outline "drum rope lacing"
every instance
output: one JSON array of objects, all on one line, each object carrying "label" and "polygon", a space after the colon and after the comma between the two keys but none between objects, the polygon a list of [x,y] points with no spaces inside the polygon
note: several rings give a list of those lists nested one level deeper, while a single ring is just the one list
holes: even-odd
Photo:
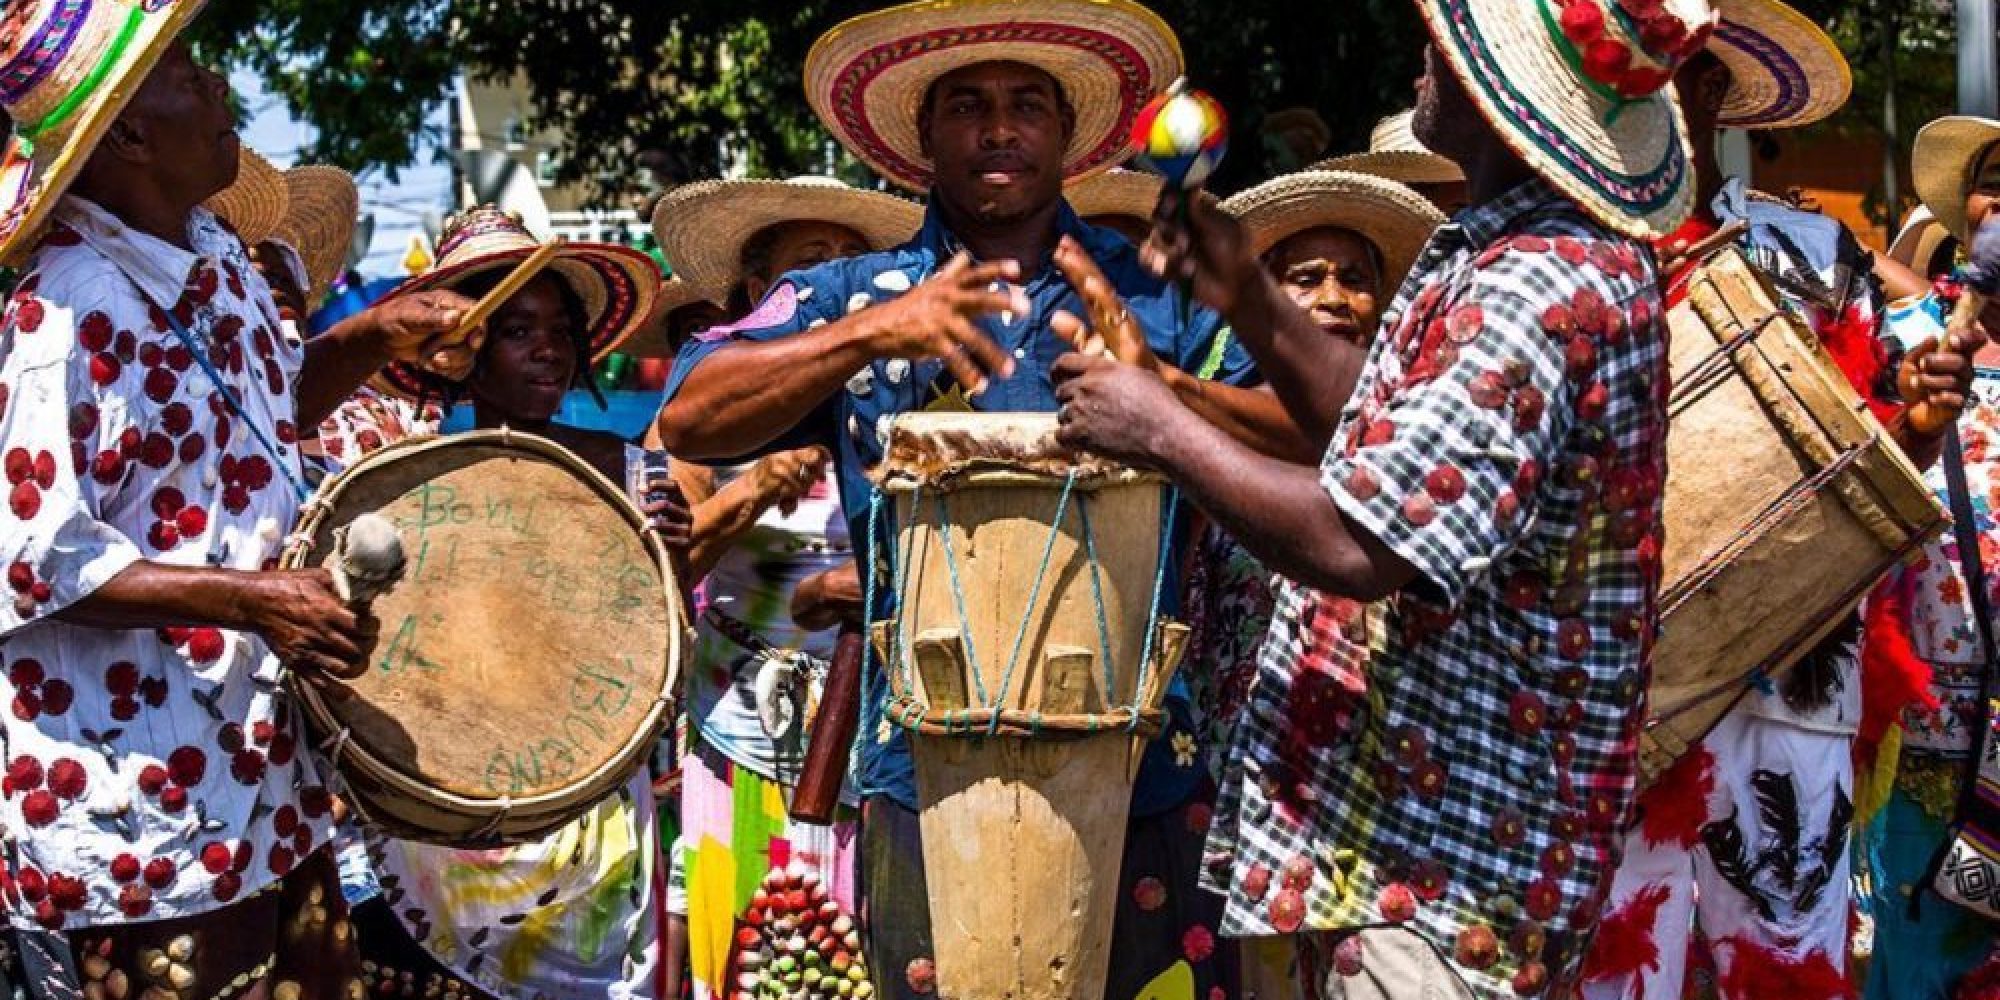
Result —
[{"label": "drum rope lacing", "polygon": [[1667,594],[1661,619],[1671,617],[1747,550],[1817,497],[1823,487],[1848,469],[1866,449],[1858,445],[1844,450],[1834,460],[1805,479],[1795,482],[1774,499],[1723,544],[1711,552]]},{"label": "drum rope lacing", "polygon": [[1743,329],[1702,358],[1683,376],[1675,381],[1669,400],[1669,418],[1677,417],[1688,408],[1698,402],[1711,390],[1722,384],[1731,370],[1735,353],[1744,346],[1757,339],[1778,320],[1787,316],[1785,312],[1777,312],[1766,316],[1751,326]]},{"label": "drum rope lacing", "polygon": [[[1096,544],[1086,497],[1075,492],[1080,473],[1072,470],[1065,478],[1026,607],[996,693],[989,694],[974,644],[956,552],[949,533],[950,509],[942,492],[935,499],[936,525],[947,568],[955,613],[959,620],[961,643],[980,707],[939,713],[912,695],[910,643],[911,615],[903,608],[892,622],[893,640],[884,655],[893,660],[899,693],[888,699],[887,716],[906,730],[932,735],[1039,736],[1046,733],[1082,736],[1116,727],[1150,737],[1161,732],[1164,712],[1138,703],[1150,686],[1173,529],[1179,503],[1178,490],[1166,491],[1167,515],[1158,555],[1133,702],[1101,714],[1052,715],[1005,708],[1026,644],[1031,616],[1041,597],[1053,564],[1055,545],[1074,497],[1090,577],[1106,695],[1115,687],[1109,623]],[[869,569],[864,587],[864,625],[871,633],[876,604],[884,494],[879,487],[871,491],[867,542]],[[916,532],[910,531],[891,583],[898,597],[906,593],[907,573],[914,552]],[[865,676],[874,654],[873,643],[864,643],[862,668]],[[921,484],[913,493],[910,509],[914,512],[924,509]]]}]

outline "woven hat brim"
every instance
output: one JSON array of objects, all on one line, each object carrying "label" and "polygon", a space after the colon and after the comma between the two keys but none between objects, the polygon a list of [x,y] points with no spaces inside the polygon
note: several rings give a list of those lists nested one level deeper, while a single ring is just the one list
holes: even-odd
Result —
[{"label": "woven hat brim", "polygon": [[930,189],[933,173],[921,146],[917,121],[924,93],[935,80],[962,67],[1007,60],[1035,66],[1057,78],[1077,116],[1075,133],[1063,160],[1065,177],[1072,180],[1105,170],[1128,157],[1130,125],[1145,102],[1183,73],[1183,58],[1177,37],[1158,15],[1130,0],[923,0],[862,15],[839,25],[818,40],[807,57],[804,74],[808,100],[818,117],[848,150],[892,183],[922,194]]},{"label": "woven hat brim", "polygon": [[653,313],[621,346],[620,352],[635,358],[664,358],[673,356],[672,346],[668,341],[668,322],[672,314],[683,307],[704,301],[714,303],[714,299],[704,295],[685,280],[676,276],[665,281]]},{"label": "woven hat brim", "polygon": [[[592,364],[618,349],[656,310],[663,282],[657,266],[647,254],[629,247],[609,244],[569,243],[550,262],[547,270],[560,274],[582,301],[590,328],[588,357],[578,359],[580,365]],[[454,289],[482,275],[513,268],[535,251],[533,246],[509,249],[468,259],[412,277],[389,294],[384,300],[434,289]],[[443,396],[447,382],[411,364],[397,363],[385,367],[371,382],[378,389],[403,398],[424,399]]]},{"label": "woven hat brim", "polygon": [[1236,217],[1249,231],[1254,253],[1260,257],[1288,238],[1313,229],[1336,228],[1353,231],[1373,242],[1384,258],[1383,289],[1392,291],[1400,286],[1435,230],[1447,220],[1428,200],[1401,184],[1370,175],[1348,172],[1310,170],[1281,176],[1226,199],[1220,207]]},{"label": "woven hat brim", "polygon": [[1157,208],[1165,182],[1161,176],[1147,172],[1114,170],[1101,173],[1067,185],[1064,196],[1075,214],[1085,220],[1107,216],[1126,216],[1150,222]]},{"label": "woven hat brim", "polygon": [[[111,70],[93,94],[57,134],[44,136],[37,142],[30,181],[23,194],[25,207],[17,227],[0,239],[0,264],[17,267],[38,242],[56,204],[74,182],[112,122],[117,119],[172,42],[205,5],[206,0],[177,0],[170,6],[147,16],[128,45],[126,58]],[[13,159],[19,147],[19,137],[9,136],[6,149],[7,159]]]},{"label": "woven hat brim", "polygon": [[780,223],[814,221],[844,226],[855,231],[872,250],[883,250],[909,241],[923,225],[924,207],[896,195],[837,186],[768,180],[704,181],[675,189],[657,204],[652,222],[655,236],[674,273],[695,287],[702,297],[721,302],[742,277],[741,257],[746,245],[760,232]]},{"label": "woven hat brim", "polygon": [[1440,184],[1465,182],[1463,169],[1456,162],[1435,153],[1403,151],[1382,151],[1345,155],[1325,160],[1310,166],[1308,170],[1344,171],[1366,174],[1405,184]]},{"label": "woven hat brim", "polygon": [[1953,238],[1948,230],[1938,222],[1927,207],[1920,205],[1911,212],[1889,249],[1890,257],[1921,273],[1936,254],[1940,245]]},{"label": "woven hat brim", "polygon": [[1912,155],[1912,184],[1919,198],[1947,231],[1962,241],[1970,242],[1969,223],[1965,206],[1979,161],[1987,148],[2000,140],[2000,121],[1968,116],[1950,116],[1931,122],[1918,132]]},{"label": "woven hat brim", "polygon": [[1853,88],[1851,68],[1838,46],[1817,24],[1778,0],[1717,0],[1723,19],[1707,46],[1730,70],[1732,83],[1716,123],[1725,128],[1787,129],[1806,126],[1828,118],[1847,103]]},{"label": "woven hat brim", "polygon": [[1635,239],[1656,239],[1677,229],[1693,210],[1694,196],[1689,139],[1673,88],[1619,107],[1585,88],[1565,61],[1543,21],[1537,3],[1520,0],[1420,0],[1418,4],[1435,43],[1488,122],[1531,167],[1604,226]]},{"label": "woven hat brim", "polygon": [[309,303],[321,302],[348,259],[360,210],[358,187],[348,172],[325,164],[293,167],[283,177],[287,192],[287,213],[277,233],[301,254],[310,280]]},{"label": "woven hat brim", "polygon": [[205,206],[232,226],[247,247],[253,247],[276,234],[284,221],[289,201],[283,173],[246,144],[239,147],[239,167],[236,180],[229,188],[209,199]]}]

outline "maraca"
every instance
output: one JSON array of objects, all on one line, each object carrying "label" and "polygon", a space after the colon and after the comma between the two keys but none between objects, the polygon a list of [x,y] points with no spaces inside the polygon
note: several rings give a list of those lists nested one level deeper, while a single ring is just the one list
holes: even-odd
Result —
[{"label": "maraca", "polygon": [[1170,187],[1186,192],[1200,188],[1219,166],[1227,153],[1229,128],[1227,114],[1217,100],[1204,92],[1188,88],[1185,78],[1180,78],[1141,109],[1134,121],[1131,136],[1138,162],[1166,178]]}]

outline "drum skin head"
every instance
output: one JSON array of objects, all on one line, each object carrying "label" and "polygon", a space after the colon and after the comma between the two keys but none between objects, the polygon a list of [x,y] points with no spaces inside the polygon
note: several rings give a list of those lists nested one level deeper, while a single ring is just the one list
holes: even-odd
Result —
[{"label": "drum skin head", "polygon": [[[288,563],[314,567],[332,557],[335,531],[363,513],[377,513],[396,525],[405,550],[405,573],[369,608],[381,627],[366,674],[348,685],[352,698],[321,698],[297,684],[322,744],[341,743],[347,757],[366,756],[372,768],[335,758],[334,763],[366,797],[423,797],[431,789],[443,811],[478,813],[483,802],[512,822],[582,808],[621,785],[652,748],[674,686],[681,636],[677,592],[660,550],[620,491],[574,456],[542,438],[487,433],[421,442],[376,454],[329,484]],[[482,825],[474,815],[458,830],[432,830],[426,839],[460,839]]]}]

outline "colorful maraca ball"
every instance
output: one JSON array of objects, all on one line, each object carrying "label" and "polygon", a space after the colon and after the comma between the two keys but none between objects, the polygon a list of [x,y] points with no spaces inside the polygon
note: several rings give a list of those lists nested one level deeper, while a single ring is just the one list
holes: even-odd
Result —
[{"label": "colorful maraca ball", "polygon": [[1177,83],[1143,107],[1133,123],[1132,140],[1140,163],[1165,177],[1169,185],[1184,191],[1201,187],[1221,164],[1227,152],[1229,127],[1226,111],[1211,95],[1187,88],[1183,80]]}]

